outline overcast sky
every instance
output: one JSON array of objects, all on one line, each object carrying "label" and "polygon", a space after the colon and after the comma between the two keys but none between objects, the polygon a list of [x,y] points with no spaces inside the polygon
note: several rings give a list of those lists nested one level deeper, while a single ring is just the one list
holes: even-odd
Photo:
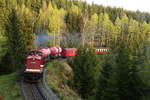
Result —
[{"label": "overcast sky", "polygon": [[150,12],[150,0],[90,0],[86,0],[87,2],[91,4],[93,1],[94,1],[95,4],[101,4],[105,6],[110,6],[114,7],[114,6],[123,8],[129,10],[133,10],[134,11],[138,10],[146,12]]}]

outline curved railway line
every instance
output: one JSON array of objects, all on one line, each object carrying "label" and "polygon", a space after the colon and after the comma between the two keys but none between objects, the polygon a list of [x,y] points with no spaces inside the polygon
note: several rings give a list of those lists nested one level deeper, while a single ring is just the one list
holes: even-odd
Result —
[{"label": "curved railway line", "polygon": [[[57,97],[47,85],[45,79],[45,75],[47,68],[45,68],[48,61],[53,59],[62,60],[63,58],[76,56],[77,49],[75,48],[64,48],[57,46],[53,46],[55,47],[40,47],[36,50],[30,51],[26,58],[25,64],[24,68],[25,68],[23,72],[22,72],[26,78],[26,79],[35,78],[35,81],[38,78],[41,78],[43,74],[43,78],[36,83],[32,84],[24,82],[23,78],[20,83],[21,87],[22,94],[24,98],[24,100],[60,100]],[[96,54],[104,54],[109,52],[109,48],[96,48]],[[36,78],[35,74],[35,73],[37,74],[37,78]],[[43,69],[44,67],[44,71]],[[31,75],[32,74],[34,75]]]},{"label": "curved railway line", "polygon": [[46,81],[45,80],[45,76],[46,70],[45,68],[43,79],[42,79],[37,83],[32,83],[34,84],[24,82],[23,79],[21,80],[20,84],[22,95],[24,100],[59,100],[58,98],[47,85]]}]

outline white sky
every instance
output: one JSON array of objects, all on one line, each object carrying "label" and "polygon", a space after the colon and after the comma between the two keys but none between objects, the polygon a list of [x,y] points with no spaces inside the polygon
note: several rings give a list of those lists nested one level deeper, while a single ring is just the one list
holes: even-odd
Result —
[{"label": "white sky", "polygon": [[119,7],[123,8],[127,10],[131,10],[135,11],[138,10],[146,12],[150,12],[150,0],[90,0],[86,0],[87,2],[91,4],[93,1],[94,1],[95,4],[101,4],[105,6]]}]

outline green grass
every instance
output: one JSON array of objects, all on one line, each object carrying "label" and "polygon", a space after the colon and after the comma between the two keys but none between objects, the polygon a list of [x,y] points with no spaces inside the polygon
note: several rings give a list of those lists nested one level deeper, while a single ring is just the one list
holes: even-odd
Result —
[{"label": "green grass", "polygon": [[0,97],[4,98],[1,100],[22,100],[20,93],[19,83],[17,81],[18,77],[17,79],[17,73],[11,73],[13,74],[5,75],[0,76]]},{"label": "green grass", "polygon": [[46,78],[48,85],[60,99],[61,100],[81,100],[81,99],[77,93],[70,87],[68,85],[69,78],[71,74],[72,70],[70,66],[66,63],[61,61],[53,61],[49,63],[48,66],[48,70],[46,76]]}]

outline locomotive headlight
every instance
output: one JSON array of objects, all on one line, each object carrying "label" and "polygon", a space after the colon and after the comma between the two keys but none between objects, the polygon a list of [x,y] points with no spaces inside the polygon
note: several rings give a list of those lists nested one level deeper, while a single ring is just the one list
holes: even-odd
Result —
[{"label": "locomotive headlight", "polygon": [[45,67],[43,66],[45,65],[40,65],[41,68]]}]

